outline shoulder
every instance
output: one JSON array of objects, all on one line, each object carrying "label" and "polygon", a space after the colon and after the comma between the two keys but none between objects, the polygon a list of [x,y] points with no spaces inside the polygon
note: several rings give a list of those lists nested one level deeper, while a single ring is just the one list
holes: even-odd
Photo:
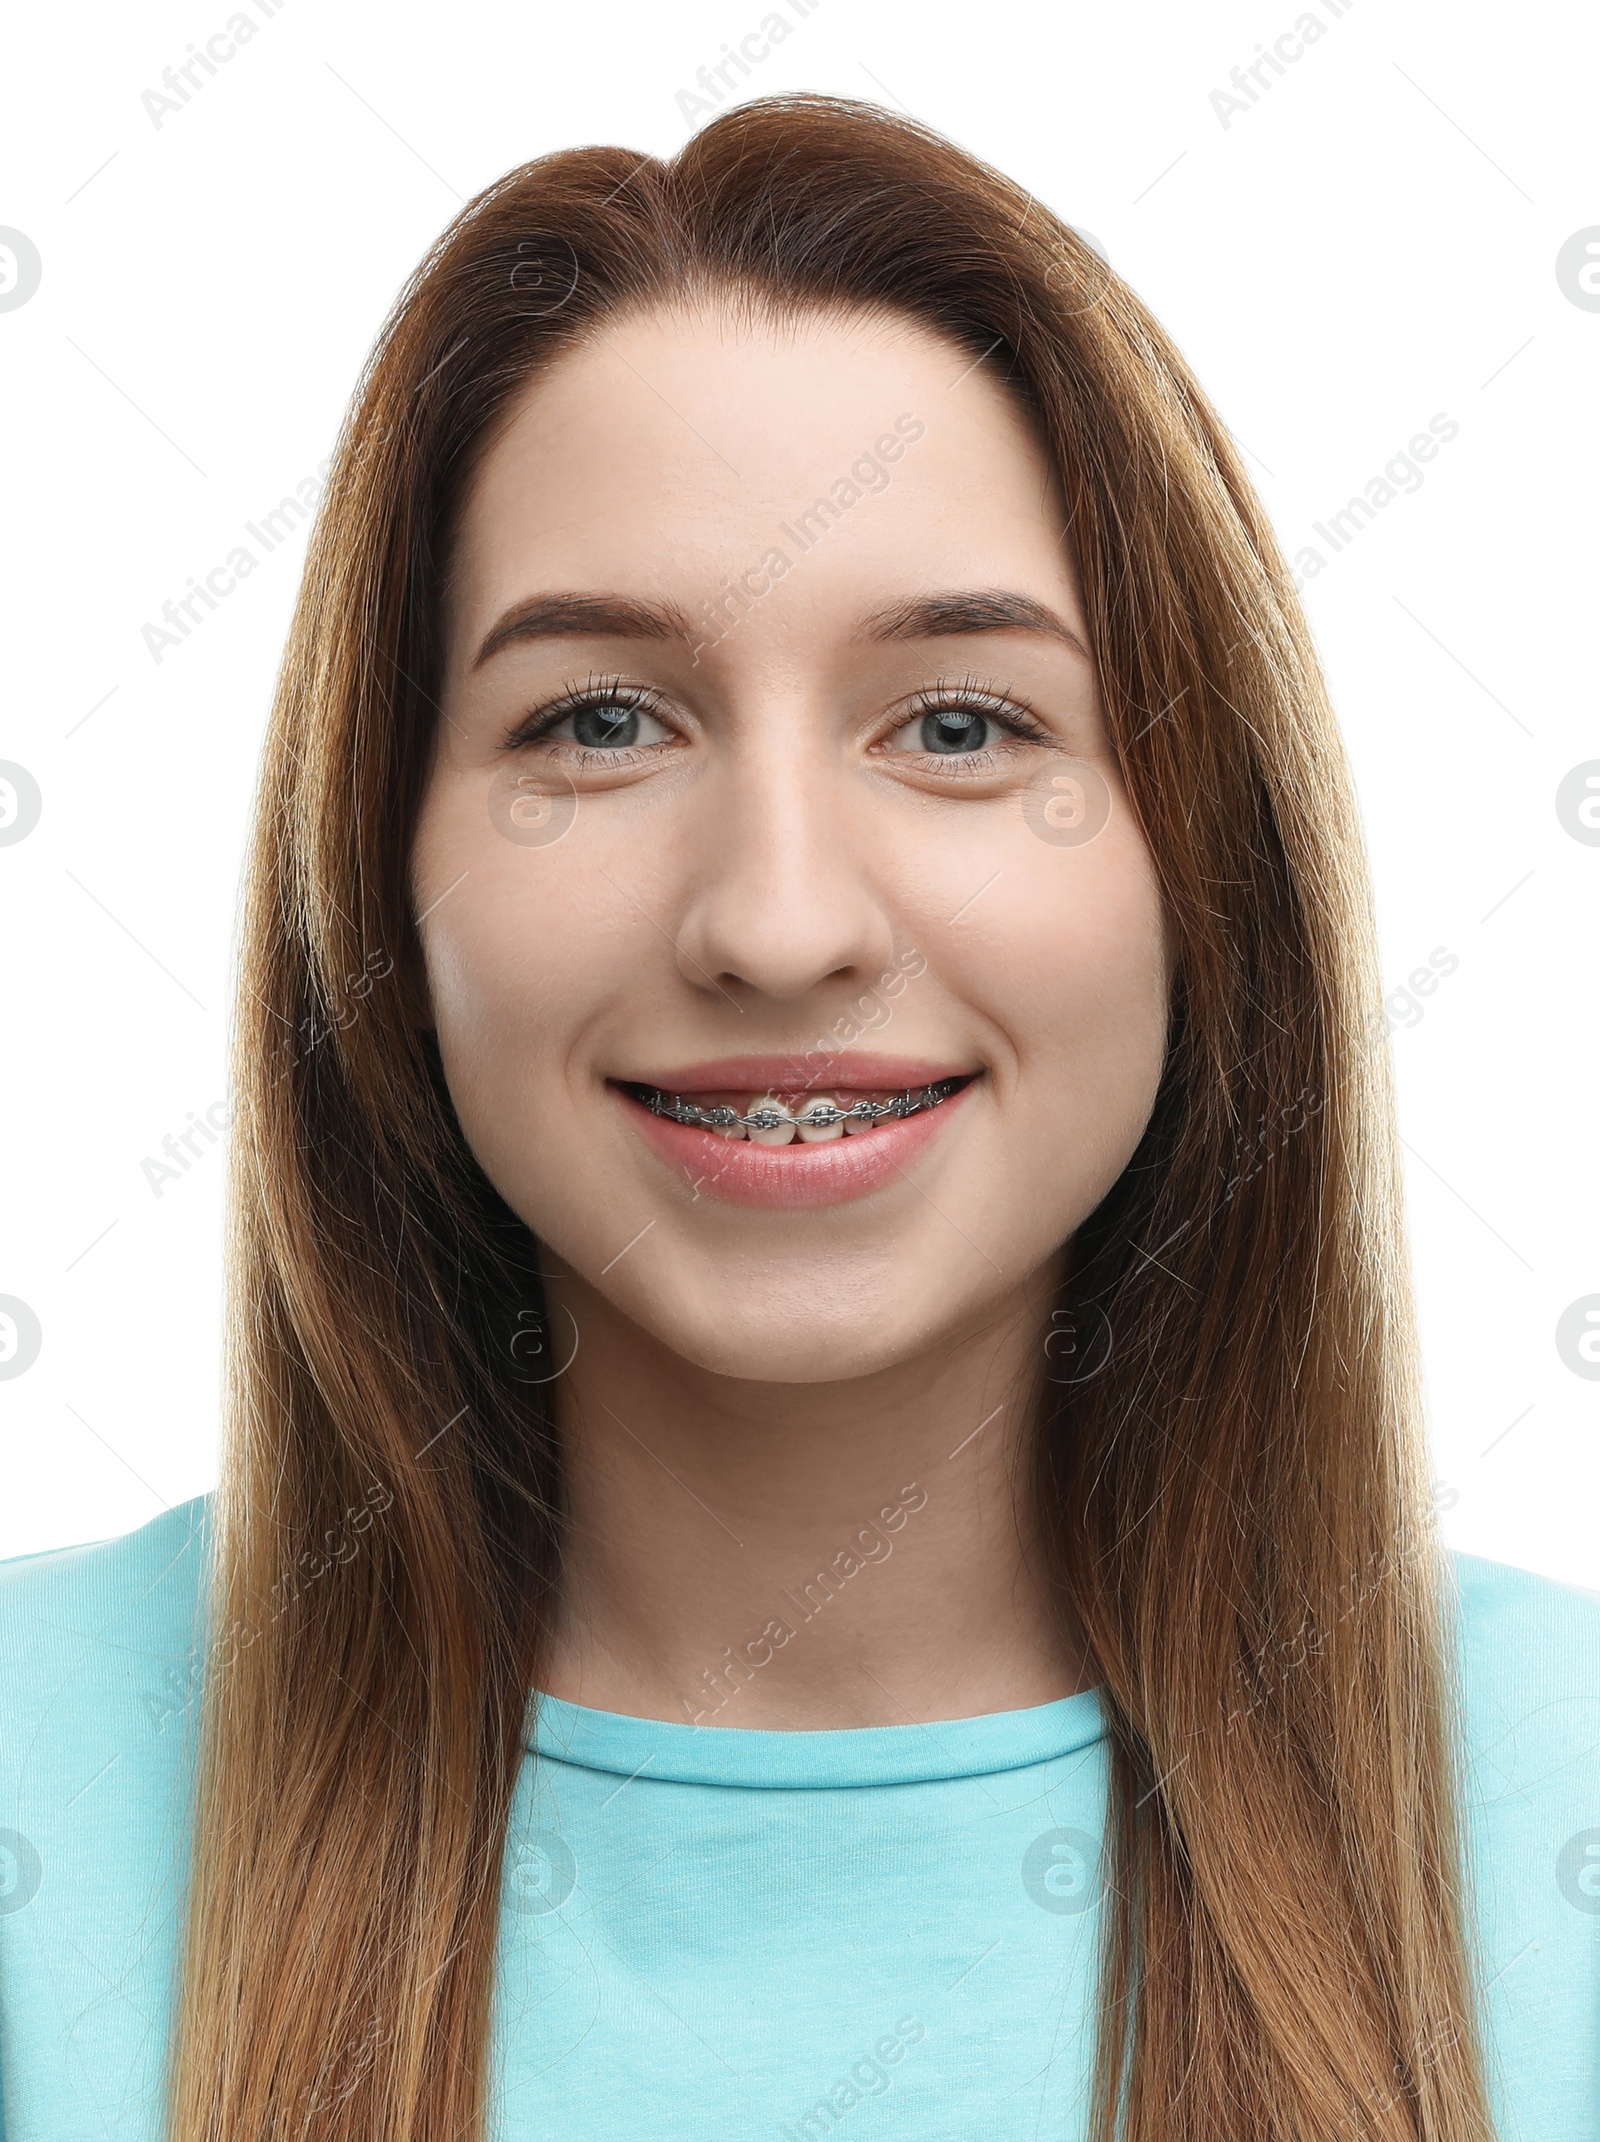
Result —
[{"label": "shoulder", "polygon": [[1479,1557],[1460,1553],[1448,1557],[1454,1573],[1460,1717],[1473,1797],[1488,1805],[1506,1803],[1527,1814],[1537,1807],[1557,1821],[1568,1811],[1575,1829],[1586,1805],[1590,1824],[1600,1820],[1590,1787],[1600,1755],[1600,1593]]},{"label": "shoulder", "polygon": [[[1517,2000],[1539,2006],[1535,1989],[1548,1977],[1544,2000],[1580,1999],[1591,2018],[1600,2007],[1600,1948],[1593,1940],[1600,1893],[1600,1593],[1477,1557],[1452,1555],[1458,1606],[1457,1660],[1466,1825],[1473,1854],[1482,1928],[1489,1950],[1509,1975],[1514,1958]],[[1591,2090],[1600,2079],[1592,2068],[1585,2071]]]},{"label": "shoulder", "polygon": [[103,1629],[108,1619],[147,1610],[160,1615],[184,1595],[192,1602],[207,1543],[212,1495],[203,1494],[173,1506],[126,1535],[0,1560],[0,1621],[7,1634],[25,1641],[30,1629],[47,1645],[53,1638],[92,1634]]},{"label": "shoulder", "polygon": [[1508,1734],[1538,1742],[1555,1755],[1574,1732],[1591,1747],[1600,1717],[1600,1593],[1473,1555],[1456,1552],[1448,1558],[1454,1580],[1460,1687],[1465,1720],[1474,1746],[1503,1740]]},{"label": "shoulder", "polygon": [[211,1496],[204,1494],[177,1505],[126,1535],[0,1561],[0,1740],[15,1784],[16,1765],[39,1740],[70,1740],[77,1724],[87,1726],[121,1698],[153,1719],[174,1691],[173,1663],[188,1660],[195,1647],[207,1553]]},{"label": "shoulder", "polygon": [[1600,1591],[1464,1552],[1454,1550],[1446,1557],[1455,1577],[1457,1590],[1471,1620],[1480,1628],[1497,1621],[1507,1628],[1564,1625],[1591,1633],[1600,1628]]},{"label": "shoulder", "polygon": [[213,1496],[204,1493],[172,1506],[132,1531],[113,1537],[0,1559],[0,1598],[8,1602],[31,1594],[43,1596],[67,1586],[90,1592],[116,1581],[115,1572],[130,1573],[141,1566],[152,1572],[168,1562],[175,1547],[181,1552],[206,1530]]},{"label": "shoulder", "polygon": [[122,1536],[0,1562],[0,2042],[4,2046],[5,2117],[25,2107],[24,2130],[41,2138],[85,2132],[89,2090],[107,2133],[154,2138],[161,2128],[165,2034],[154,2021],[168,2012],[174,1978],[194,1773],[210,1498],[201,1495]]},{"label": "shoulder", "polygon": [[1454,1576],[1466,1886],[1498,2134],[1522,2137],[1592,2135],[1600,2081],[1600,1777],[1600,1593],[1476,1556],[1451,1555]]}]

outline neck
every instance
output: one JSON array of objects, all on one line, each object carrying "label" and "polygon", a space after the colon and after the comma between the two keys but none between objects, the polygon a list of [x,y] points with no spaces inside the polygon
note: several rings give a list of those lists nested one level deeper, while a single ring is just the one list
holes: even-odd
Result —
[{"label": "neck", "polygon": [[668,1351],[570,1274],[549,1282],[552,1311],[575,1315],[585,1343],[556,1388],[568,1516],[560,1619],[541,1680],[547,1693],[595,1708],[700,1725],[807,1729],[930,1722],[1046,1703],[1090,1685],[1083,1641],[1044,1570],[1026,1504],[1039,1364],[1053,1272],[989,1323],[910,1362],[844,1383],[781,1384],[732,1379],[702,1370]]}]

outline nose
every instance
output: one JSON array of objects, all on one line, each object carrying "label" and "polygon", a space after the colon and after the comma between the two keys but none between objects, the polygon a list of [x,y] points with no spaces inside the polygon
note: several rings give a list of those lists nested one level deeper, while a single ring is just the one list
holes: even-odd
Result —
[{"label": "nose", "polygon": [[835,980],[848,985],[880,974],[895,954],[895,920],[880,877],[884,847],[873,837],[872,800],[845,771],[827,763],[826,754],[774,748],[769,738],[761,750],[732,754],[699,798],[704,815],[695,829],[698,851],[675,938],[680,972],[698,990],[792,1002]]}]

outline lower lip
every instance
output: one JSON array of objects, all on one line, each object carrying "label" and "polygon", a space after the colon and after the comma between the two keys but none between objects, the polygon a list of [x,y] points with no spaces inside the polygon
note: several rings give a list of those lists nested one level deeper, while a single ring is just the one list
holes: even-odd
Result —
[{"label": "lower lip", "polygon": [[746,1206],[787,1207],[833,1205],[866,1196],[900,1176],[955,1117],[976,1080],[940,1104],[907,1117],[886,1119],[872,1130],[822,1142],[793,1141],[779,1148],[733,1139],[656,1114],[619,1088],[612,1088],[629,1119],[650,1146],[699,1192],[724,1202]]}]

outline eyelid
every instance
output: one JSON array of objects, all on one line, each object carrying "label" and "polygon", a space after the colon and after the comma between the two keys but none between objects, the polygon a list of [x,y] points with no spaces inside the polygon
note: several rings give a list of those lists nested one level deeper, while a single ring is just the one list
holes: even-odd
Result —
[{"label": "eyelid", "polygon": [[504,740],[506,749],[539,740],[553,730],[561,721],[595,704],[620,704],[668,723],[661,694],[652,686],[629,684],[619,675],[608,675],[567,684],[558,695],[519,717]]},{"label": "eyelid", "polygon": [[[1045,744],[1059,744],[1061,740],[1025,703],[996,681],[969,675],[959,679],[938,678],[903,701],[877,739],[879,744],[924,715],[951,709],[974,710],[1010,730],[1020,739]],[[539,740],[571,716],[594,704],[621,704],[674,726],[662,694],[654,686],[629,683],[616,673],[567,683],[556,696],[519,717],[504,742],[507,749]],[[663,748],[654,744],[643,748],[652,751]]]},{"label": "eyelid", "polygon": [[881,734],[880,743],[923,716],[948,710],[969,710],[979,712],[1024,739],[1039,743],[1060,744],[1061,740],[1025,702],[994,681],[970,676],[959,680],[940,679],[921,689],[897,709],[891,722]]}]

